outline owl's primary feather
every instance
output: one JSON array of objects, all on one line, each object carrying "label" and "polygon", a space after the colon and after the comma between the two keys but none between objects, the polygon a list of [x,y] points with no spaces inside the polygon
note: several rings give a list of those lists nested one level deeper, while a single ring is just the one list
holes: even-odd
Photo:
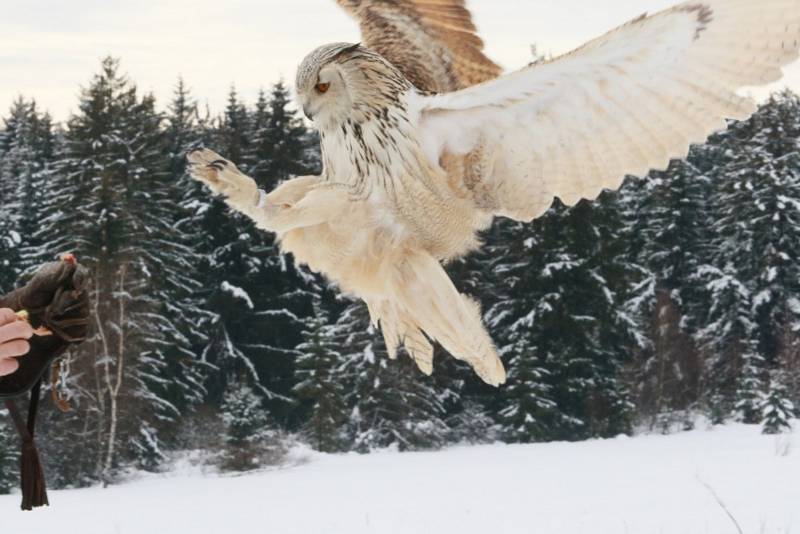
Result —
[{"label": "owl's primary feather", "polygon": [[317,48],[300,64],[296,85],[299,102],[320,130],[324,169],[321,176],[294,179],[260,198],[254,182],[212,151],[190,154],[194,175],[256,221],[261,228],[279,233],[283,248],[367,303],[374,322],[381,326],[391,357],[402,344],[424,372],[432,372],[433,339],[457,358],[467,361],[485,381],[498,386],[506,376],[476,304],[456,290],[439,263],[465,254],[477,246],[476,233],[498,215],[527,221],[542,214],[557,196],[568,205],[619,186],[626,175],[643,175],[653,168],[665,168],[672,158],[685,156],[690,145],[727,126],[725,120],[746,118],[756,109],[753,100],[738,95],[740,88],[767,84],[781,77],[781,68],[797,58],[800,47],[800,0],[700,0],[687,2],[652,16],[643,16],[562,57],[497,78],[499,68],[486,58],[463,0],[337,0],[360,22],[366,46],[338,43]]},{"label": "owl's primary feather", "polygon": [[431,92],[446,92],[462,88],[494,78],[500,74],[501,68],[483,54],[484,43],[477,34],[470,12],[466,9],[464,0],[338,0],[336,1],[358,20],[365,46],[379,53],[402,72],[418,89]]},{"label": "owl's primary feather", "polygon": [[800,45],[800,0],[707,0],[688,2],[650,17],[641,17],[564,56],[462,91],[422,98],[414,102],[420,115],[418,127],[426,153],[432,161],[482,148],[486,171],[480,177],[480,193],[495,214],[528,221],[547,210],[556,196],[570,206],[582,198],[594,199],[602,190],[618,188],[626,175],[644,176],[650,169],[665,169],[673,158],[685,158],[691,144],[704,142],[711,133],[726,128],[726,119],[745,119],[756,109],[753,100],[738,95],[739,88],[765,85],[782,77],[781,68],[797,58]]}]

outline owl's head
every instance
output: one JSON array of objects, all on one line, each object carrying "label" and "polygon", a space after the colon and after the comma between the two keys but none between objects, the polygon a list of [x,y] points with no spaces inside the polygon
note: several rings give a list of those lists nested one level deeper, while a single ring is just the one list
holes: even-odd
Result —
[{"label": "owl's head", "polygon": [[401,94],[410,89],[411,85],[399,71],[380,55],[358,44],[336,43],[318,47],[303,60],[297,71],[296,86],[299,102],[306,116],[321,127],[334,126],[348,120],[360,123],[377,114],[384,114],[389,107],[399,105]]}]

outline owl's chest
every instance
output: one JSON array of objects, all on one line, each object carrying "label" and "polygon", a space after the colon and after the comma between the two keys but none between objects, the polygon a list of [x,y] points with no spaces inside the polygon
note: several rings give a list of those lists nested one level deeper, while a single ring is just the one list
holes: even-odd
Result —
[{"label": "owl's chest", "polygon": [[440,259],[448,259],[462,255],[476,246],[474,210],[470,199],[456,193],[450,186],[450,179],[442,169],[430,165],[412,134],[408,133],[349,127],[342,129],[341,135],[323,135],[324,179],[333,182],[348,185],[355,199],[369,204],[377,224],[399,239],[409,239]]}]

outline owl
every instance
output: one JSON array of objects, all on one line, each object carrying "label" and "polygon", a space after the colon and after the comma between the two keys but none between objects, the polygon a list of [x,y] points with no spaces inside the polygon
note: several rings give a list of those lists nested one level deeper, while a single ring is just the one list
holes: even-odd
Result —
[{"label": "owl", "polygon": [[338,0],[359,22],[364,44],[334,43],[315,48],[299,65],[295,87],[300,107],[320,132],[323,174],[294,178],[266,194],[230,162],[206,148],[189,154],[192,174],[266,231],[277,233],[283,249],[337,284],[343,291],[366,301],[373,323],[381,328],[391,358],[402,346],[424,373],[432,373],[434,341],[457,359],[467,362],[485,382],[497,386],[506,380],[503,365],[481,318],[479,304],[456,289],[441,265],[479,247],[477,234],[499,216],[528,222],[546,212],[556,197],[568,206],[618,187],[627,175],[642,176],[687,155],[690,146],[727,127],[726,119],[744,119],[755,111],[755,102],[737,91],[779,80],[784,66],[797,59],[800,46],[800,0],[692,0],[651,16],[643,15],[565,55],[506,74],[483,54],[483,45],[463,0]]}]

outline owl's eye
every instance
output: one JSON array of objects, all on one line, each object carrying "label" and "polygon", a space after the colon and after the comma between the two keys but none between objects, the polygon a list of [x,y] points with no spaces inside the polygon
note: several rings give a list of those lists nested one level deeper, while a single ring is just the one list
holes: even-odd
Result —
[{"label": "owl's eye", "polygon": [[320,93],[326,93],[331,85],[328,83],[318,83],[315,87],[316,90]]}]

